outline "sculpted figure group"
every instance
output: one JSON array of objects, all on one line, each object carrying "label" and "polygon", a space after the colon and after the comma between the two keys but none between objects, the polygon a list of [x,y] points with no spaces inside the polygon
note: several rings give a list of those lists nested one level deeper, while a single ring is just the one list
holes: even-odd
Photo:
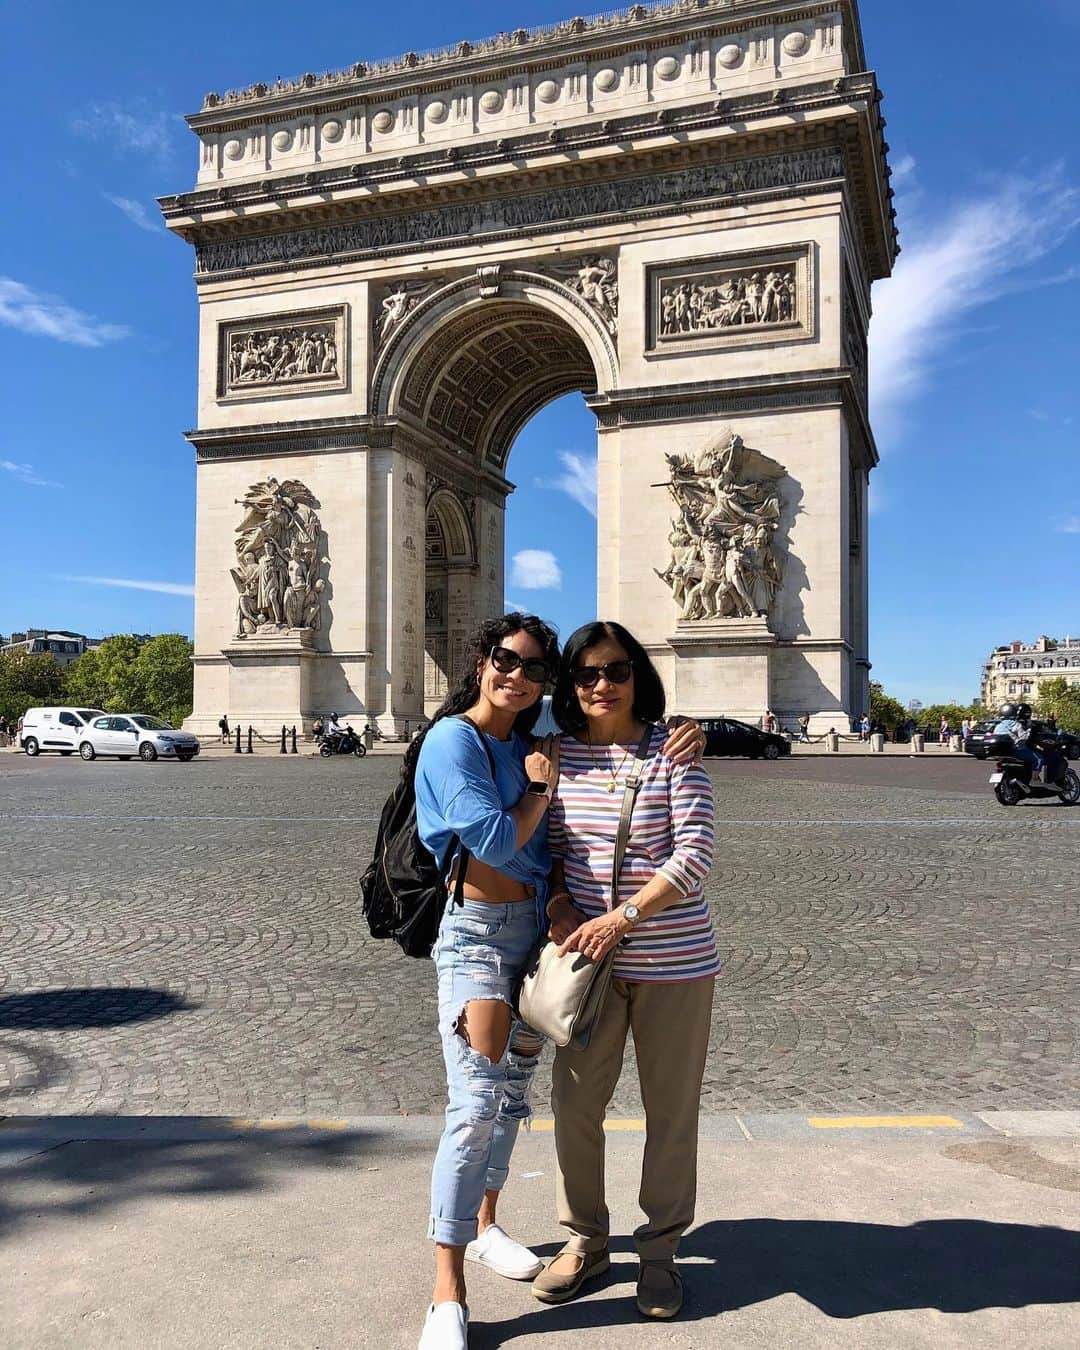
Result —
[{"label": "sculpted figure group", "polygon": [[283,484],[273,477],[251,486],[240,503],[247,508],[236,537],[237,566],[229,570],[237,590],[237,639],[259,634],[319,629],[321,622],[321,601],[327,583],[318,573],[329,560],[319,554],[322,531],[313,496],[303,484],[292,479]]},{"label": "sculpted figure group", "polygon": [[334,324],[265,330],[232,334],[229,341],[228,360],[229,386],[264,385],[317,377],[338,377],[338,353]]},{"label": "sculpted figure group", "polygon": [[679,511],[669,535],[671,557],[666,569],[656,574],[670,587],[682,620],[766,617],[782,578],[780,561],[773,543],[782,512],[777,484],[787,471],[781,465],[745,446],[740,436],[727,430],[719,442],[695,456],[667,454],[671,477],[667,485]]},{"label": "sculpted figure group", "polygon": [[793,273],[770,270],[766,272],[756,271],[745,276],[732,275],[705,279],[697,283],[675,281],[662,286],[660,296],[660,335],[665,337],[729,327],[790,322],[795,316],[796,283]]}]

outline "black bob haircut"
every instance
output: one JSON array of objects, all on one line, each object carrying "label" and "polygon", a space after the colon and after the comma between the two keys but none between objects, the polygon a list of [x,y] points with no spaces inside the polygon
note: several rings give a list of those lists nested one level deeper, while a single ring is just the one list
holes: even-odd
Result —
[{"label": "black bob haircut", "polygon": [[571,674],[587,650],[604,641],[614,641],[622,647],[633,665],[634,693],[633,714],[640,722],[655,723],[665,718],[666,697],[662,680],[645,650],[635,637],[619,623],[607,621],[595,621],[578,628],[568,639],[563,650],[552,701],[552,711],[556,721],[565,732],[576,733],[586,726],[586,717],[581,708]]}]

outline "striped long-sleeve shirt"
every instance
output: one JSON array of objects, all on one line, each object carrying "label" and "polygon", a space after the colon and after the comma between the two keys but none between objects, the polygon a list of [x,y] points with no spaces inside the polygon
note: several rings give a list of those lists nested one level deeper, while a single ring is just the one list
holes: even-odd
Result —
[{"label": "striped long-sleeve shirt", "polygon": [[[659,754],[669,732],[657,726],[641,769],[642,783],[636,801],[616,898],[611,896],[611,869],[625,782],[635,765],[634,746],[591,747],[566,734],[561,738],[559,783],[549,816],[549,841],[552,855],[563,860],[567,885],[575,903],[590,919],[630,899],[657,874],[662,874],[684,897],[640,923],[621,941],[614,964],[615,977],[634,982],[680,982],[718,974],[719,956],[702,887],[713,862],[713,804],[710,780],[699,765],[679,765]],[[609,790],[614,775],[618,779],[615,791]]]}]

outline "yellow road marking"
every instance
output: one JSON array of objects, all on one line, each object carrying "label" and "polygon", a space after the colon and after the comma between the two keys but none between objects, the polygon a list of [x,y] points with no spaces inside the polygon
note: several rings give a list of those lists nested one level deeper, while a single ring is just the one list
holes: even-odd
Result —
[{"label": "yellow road marking", "polygon": [[857,1129],[922,1128],[963,1128],[963,1122],[951,1116],[919,1115],[884,1115],[874,1116],[809,1117],[808,1124],[817,1129],[836,1129],[840,1128]]},{"label": "yellow road marking", "polygon": [[342,1119],[313,1119],[306,1121],[308,1127],[312,1129],[334,1131],[339,1131],[347,1128],[347,1122]]}]

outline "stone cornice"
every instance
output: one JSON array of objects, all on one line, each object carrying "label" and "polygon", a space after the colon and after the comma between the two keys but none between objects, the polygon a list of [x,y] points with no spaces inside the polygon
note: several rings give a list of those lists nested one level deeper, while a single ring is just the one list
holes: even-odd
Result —
[{"label": "stone cornice", "polygon": [[781,21],[792,22],[840,11],[852,69],[862,69],[865,63],[858,13],[854,0],[663,0],[650,5],[640,4],[589,19],[575,18],[547,27],[524,29],[422,53],[411,52],[380,63],[358,62],[343,71],[307,74],[292,81],[253,85],[221,95],[208,94],[202,110],[186,119],[195,130],[234,128],[251,121],[385,97],[401,89],[474,80],[519,67],[629,48],[648,42],[654,45],[691,27],[734,33],[759,25]]},{"label": "stone cornice", "polygon": [[[555,138],[550,131],[530,129],[517,135],[474,141],[462,147],[443,147],[393,154],[362,165],[343,165],[233,184],[226,184],[158,198],[165,222],[192,243],[218,221],[207,217],[209,212],[248,213],[261,206],[276,206],[279,213],[295,198],[308,199],[312,207],[325,207],[327,193],[441,187],[440,173],[460,178],[466,171],[501,167],[518,172],[530,158],[560,156],[607,147],[623,152],[628,141],[647,146],[651,142],[670,142],[673,136],[783,119],[781,129],[801,114],[832,109],[854,110],[880,101],[874,74],[866,72],[831,80],[814,82],[786,90],[781,105],[770,90],[657,109],[608,119],[561,126]],[[373,205],[371,195],[359,198],[366,208]],[[248,227],[258,223],[258,216],[247,216]]]}]

